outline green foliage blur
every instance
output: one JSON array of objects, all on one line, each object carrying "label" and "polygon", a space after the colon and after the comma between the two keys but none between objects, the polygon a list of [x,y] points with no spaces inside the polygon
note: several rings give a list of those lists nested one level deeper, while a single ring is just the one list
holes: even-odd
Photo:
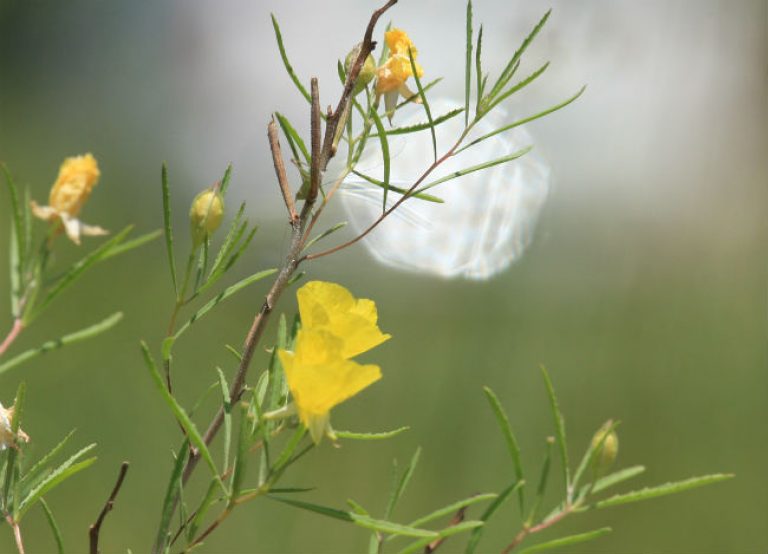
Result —
[{"label": "green foliage blur", "polygon": [[[376,352],[385,378],[334,412],[334,425],[341,429],[375,431],[410,425],[412,430],[389,442],[322,444],[284,485],[316,488],[309,501],[341,507],[349,496],[373,509],[385,507],[393,457],[403,466],[421,444],[421,463],[394,517],[403,521],[470,494],[495,490],[510,480],[510,464],[481,387],[491,385],[506,407],[523,448],[523,463],[536,468],[545,450],[544,437],[554,434],[538,365],[546,364],[556,386],[572,444],[585,448],[607,418],[621,420],[618,466],[644,464],[649,470],[630,488],[719,471],[736,473],[736,480],[661,500],[576,516],[542,535],[543,539],[610,525],[614,533],[588,545],[589,552],[756,553],[768,550],[768,429],[768,352],[766,348],[766,246],[768,239],[765,99],[768,88],[763,72],[714,98],[682,107],[669,101],[658,112],[688,109],[703,120],[718,112],[721,121],[706,134],[679,127],[648,144],[605,140],[610,133],[588,116],[607,90],[590,82],[590,94],[565,113],[536,124],[542,137],[553,136],[548,150],[561,177],[540,220],[533,246],[512,269],[486,282],[447,281],[385,269],[358,247],[308,265],[309,277],[340,282],[357,295],[376,299],[382,328],[395,337]],[[210,20],[180,2],[129,5],[79,0],[66,4],[0,0],[0,157],[21,184],[29,184],[34,198],[44,200],[63,157],[89,151],[99,159],[103,177],[84,213],[114,232],[133,222],[141,233],[161,227],[160,166],[166,160],[175,197],[176,229],[186,229],[186,211],[196,192],[214,183],[230,160],[234,165],[227,219],[242,198],[261,229],[230,281],[279,263],[287,234],[264,131],[270,110],[281,109],[290,88],[270,37],[268,10],[278,11],[285,32],[316,4],[265,2],[243,38],[266,35],[244,46],[242,68],[268,80],[248,91],[258,95],[227,110],[204,94],[227,96],[235,85],[194,76],[203,34],[224,20],[229,31],[238,11]],[[94,268],[14,345],[15,353],[121,310],[127,315],[115,329],[95,340],[44,356],[1,376],[0,401],[9,406],[20,379],[27,383],[24,429],[32,437],[31,452],[43,453],[74,427],[76,444],[98,443],[99,462],[47,497],[72,551],[85,551],[88,529],[110,491],[122,460],[132,462],[126,483],[102,531],[103,552],[146,551],[152,542],[178,431],[143,367],[138,340],[158,344],[174,302],[161,240]],[[236,512],[205,546],[210,552],[360,552],[367,543],[367,532],[263,499]],[[241,344],[267,283],[244,292],[182,338],[176,363],[177,394],[189,406],[203,385],[217,381],[215,365],[232,366],[223,343]],[[327,66],[315,71],[310,53],[298,62],[300,74],[318,73],[330,94],[335,62],[357,39],[370,6],[353,9],[338,51],[321,52]],[[766,38],[747,24],[761,9],[740,6],[725,14],[725,31],[765,44]],[[48,552],[53,546],[42,510],[24,519],[28,552]],[[512,538],[514,510],[511,502],[486,533],[481,549],[497,551]],[[764,67],[766,55],[745,38],[736,45],[752,55],[744,69]],[[443,36],[425,36],[418,44],[425,68]],[[81,255],[76,247],[60,242],[56,262],[63,265]],[[425,19],[424,9],[405,1],[397,18]],[[10,327],[8,298],[1,297],[0,334]],[[0,263],[5,261],[9,226],[0,219]],[[476,2],[488,21],[504,4]],[[290,290],[279,309],[292,315],[296,304]],[[0,552],[14,551],[10,533],[2,532]],[[216,408],[213,395],[201,408],[205,420]],[[266,365],[268,354],[260,352],[251,375]],[[7,270],[0,271],[0,290],[8,290]],[[6,214],[8,197],[0,192],[0,213]],[[303,119],[303,104],[289,105]]]}]

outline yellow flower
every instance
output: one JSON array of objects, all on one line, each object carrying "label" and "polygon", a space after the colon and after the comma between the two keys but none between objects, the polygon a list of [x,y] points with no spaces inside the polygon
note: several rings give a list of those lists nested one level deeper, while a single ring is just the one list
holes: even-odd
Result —
[{"label": "yellow flower", "polygon": [[40,206],[32,200],[31,205],[34,216],[47,221],[60,221],[70,239],[76,244],[80,244],[80,235],[104,235],[108,232],[100,227],[85,224],[78,219],[80,211],[98,182],[100,173],[96,159],[89,153],[84,155],[67,158],[61,165],[57,179],[50,192],[48,206]]},{"label": "yellow flower", "polygon": [[360,392],[382,376],[378,365],[365,365],[346,359],[342,356],[343,340],[324,330],[301,329],[298,333],[294,352],[279,350],[278,354],[284,369],[288,385],[295,403],[300,419],[309,431],[313,441],[318,444],[325,434],[334,435],[330,426],[330,410],[337,405]]},{"label": "yellow flower", "polygon": [[389,56],[385,63],[377,69],[376,91],[378,95],[384,94],[385,108],[389,115],[393,112],[400,96],[413,99],[416,103],[421,101],[405,84],[406,80],[413,75],[409,54],[409,49],[414,61],[414,65],[419,79],[423,76],[423,69],[416,60],[418,52],[407,34],[399,29],[392,29],[385,33],[385,40],[389,49]]},{"label": "yellow flower", "polygon": [[297,293],[302,326],[297,335],[294,351],[279,350],[278,355],[284,369],[287,381],[299,418],[309,431],[313,441],[318,444],[324,435],[333,436],[330,420],[330,409],[358,393],[381,377],[380,367],[376,365],[363,365],[349,359],[386,341],[391,336],[381,332],[377,325],[377,310],[374,302],[367,299],[356,299],[346,288],[334,283],[315,281],[305,284]]},{"label": "yellow flower", "polygon": [[325,330],[343,341],[342,354],[343,358],[350,358],[377,346],[392,337],[390,335],[382,333],[377,325],[377,311],[375,303],[368,299],[357,299],[343,286],[331,282],[313,281],[304,285],[297,293],[299,309],[303,329]]},{"label": "yellow flower", "polygon": [[196,246],[203,242],[206,236],[210,236],[220,225],[222,221],[224,212],[224,204],[222,196],[217,190],[210,188],[198,194],[193,201],[190,210],[190,224],[193,241]]},{"label": "yellow flower", "polygon": [[[6,409],[0,403],[0,451],[4,450],[9,447],[13,447],[15,443],[15,437],[12,430],[14,414],[14,407]],[[18,431],[18,438],[26,442],[29,442],[29,436],[20,429]]]}]

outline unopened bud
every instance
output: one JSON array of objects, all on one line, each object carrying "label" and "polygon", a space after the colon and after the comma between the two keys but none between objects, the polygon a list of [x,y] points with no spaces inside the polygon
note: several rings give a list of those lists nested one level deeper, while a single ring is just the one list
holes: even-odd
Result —
[{"label": "unopened bud", "polygon": [[619,447],[618,437],[614,429],[614,422],[608,419],[594,435],[592,441],[592,448],[597,449],[594,459],[596,468],[598,472],[602,472],[610,468],[614,462],[617,456]]},{"label": "unopened bud", "polygon": [[197,195],[192,203],[190,211],[190,225],[191,233],[194,245],[198,246],[220,226],[223,218],[224,208],[224,204],[222,196],[215,188],[205,190]]},{"label": "unopened bud", "polygon": [[[353,90],[353,95],[356,95],[364,89],[374,78],[376,74],[376,64],[373,57],[370,53],[362,66]],[[349,53],[345,60],[345,70],[348,75],[351,70],[354,63],[360,53],[361,47],[361,43],[358,43]]]}]

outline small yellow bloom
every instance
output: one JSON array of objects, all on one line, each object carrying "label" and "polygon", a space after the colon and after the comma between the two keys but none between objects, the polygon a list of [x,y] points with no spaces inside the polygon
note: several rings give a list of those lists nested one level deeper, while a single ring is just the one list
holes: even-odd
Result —
[{"label": "small yellow bloom", "polygon": [[80,244],[80,235],[104,235],[108,232],[100,227],[85,224],[78,219],[80,211],[98,182],[100,173],[96,159],[90,153],[80,156],[66,158],[60,168],[58,176],[50,192],[48,206],[40,206],[32,200],[31,205],[34,216],[47,221],[60,221],[70,239],[76,244]]},{"label": "small yellow bloom", "polygon": [[190,210],[190,224],[193,241],[196,246],[203,242],[206,236],[210,236],[220,225],[223,219],[224,211],[224,204],[222,196],[217,190],[210,188],[198,194],[193,201]]},{"label": "small yellow bloom", "polygon": [[[14,414],[14,407],[6,409],[0,403],[0,451],[4,450],[9,447],[13,447],[15,443],[15,437],[12,430]],[[29,442],[29,436],[20,429],[18,431],[18,438],[26,442]]]},{"label": "small yellow bloom", "polygon": [[380,378],[382,374],[378,365],[363,365],[349,359],[388,340],[390,335],[382,333],[377,326],[377,310],[374,302],[367,299],[357,299],[344,287],[333,283],[314,281],[306,284],[297,293],[302,326],[297,335],[294,352],[279,350],[278,355],[285,371],[286,379],[300,419],[309,431],[313,441],[318,444],[324,435],[333,436],[330,420],[330,410],[343,401],[355,395]]},{"label": "small yellow bloom", "polygon": [[399,97],[412,98],[416,103],[421,101],[405,84],[406,80],[413,75],[409,54],[409,49],[414,61],[414,65],[419,78],[423,77],[423,69],[416,60],[418,52],[407,34],[399,29],[392,29],[385,33],[385,40],[389,49],[389,56],[386,61],[377,71],[376,91],[378,95],[384,94],[385,108],[388,114],[393,113]]},{"label": "small yellow bloom", "polygon": [[613,430],[614,425],[612,420],[607,420],[594,435],[591,444],[592,448],[599,449],[595,456],[595,466],[598,471],[602,473],[612,466],[618,454],[619,444],[617,433]]},{"label": "small yellow bloom", "polygon": [[382,333],[377,325],[377,311],[375,303],[368,299],[357,299],[343,286],[331,282],[313,281],[304,285],[297,293],[299,308],[303,329],[324,330],[337,337],[343,341],[342,354],[343,358],[351,358],[376,346],[391,338],[391,335]]}]

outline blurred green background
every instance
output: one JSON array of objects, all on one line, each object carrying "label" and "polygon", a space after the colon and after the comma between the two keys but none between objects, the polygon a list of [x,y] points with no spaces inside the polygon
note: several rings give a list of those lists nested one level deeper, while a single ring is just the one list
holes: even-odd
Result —
[{"label": "blurred green background", "polygon": [[[713,472],[734,472],[732,481],[677,496],[572,518],[541,536],[550,537],[610,525],[615,533],[571,552],[618,553],[765,553],[768,549],[768,357],[766,349],[766,247],[768,237],[767,96],[768,9],[765,2],[559,2],[525,64],[552,59],[548,75],[509,106],[512,113],[528,113],[570,94],[586,81],[590,88],[575,105],[530,127],[553,170],[553,188],[530,249],[511,269],[485,282],[450,281],[384,269],[358,247],[307,266],[310,277],[339,281],[358,295],[377,300],[382,328],[395,337],[367,357],[383,367],[383,380],[333,412],[337,429],[382,430],[410,424],[411,431],[389,442],[324,444],[284,479],[289,486],[318,486],[306,499],[339,507],[350,496],[380,516],[386,502],[392,459],[405,463],[420,444],[423,459],[395,519],[402,522],[470,493],[500,489],[510,481],[509,461],[480,387],[493,386],[510,414],[532,474],[553,431],[538,364],[549,367],[566,417],[573,459],[607,418],[622,420],[620,465],[646,464],[648,472],[632,483],[636,487]],[[103,178],[84,213],[86,221],[116,230],[132,222],[143,232],[160,227],[160,164],[169,162],[178,236],[186,235],[185,213],[195,192],[213,183],[231,160],[235,167],[229,207],[248,200],[249,216],[262,226],[253,247],[229,280],[279,263],[288,236],[267,150],[265,124],[275,108],[304,123],[307,109],[282,70],[272,36],[268,13],[277,13],[298,74],[319,76],[324,103],[338,95],[334,63],[359,39],[375,2],[264,1],[67,2],[0,0],[0,160],[43,201],[63,157],[89,151],[99,159]],[[103,337],[35,360],[0,377],[0,401],[8,406],[20,379],[29,385],[24,429],[32,436],[30,456],[39,455],[76,427],[76,444],[98,443],[99,462],[48,496],[71,551],[85,551],[87,531],[111,488],[121,460],[132,461],[128,480],[102,532],[103,552],[146,552],[153,539],[178,428],[156,393],[139,356],[140,337],[158,345],[173,301],[160,241],[95,269],[14,344],[13,354],[123,309],[126,320]],[[208,552],[362,552],[367,532],[265,500],[238,510],[202,549]],[[403,1],[390,14],[395,24],[409,30],[429,76],[446,75],[442,91],[459,97],[463,90],[463,2]],[[188,405],[215,377],[215,365],[234,370],[222,343],[240,344],[266,283],[222,307],[179,343],[178,394]],[[476,20],[485,22],[486,67],[496,72],[549,4],[476,0]],[[517,530],[512,503],[486,534],[480,551],[498,552]],[[40,510],[23,521],[28,552],[48,552],[54,547]],[[0,253],[6,253],[8,196],[0,192]],[[56,262],[63,266],[95,242],[80,249],[61,243]],[[11,324],[7,294],[0,297],[3,333]],[[0,552],[14,551],[9,531],[1,531]],[[279,307],[290,314],[296,309],[291,292]],[[464,544],[452,539],[440,550],[461,552]],[[253,375],[268,359],[261,352],[253,365]],[[0,290],[8,290],[7,271],[1,271]]]}]

